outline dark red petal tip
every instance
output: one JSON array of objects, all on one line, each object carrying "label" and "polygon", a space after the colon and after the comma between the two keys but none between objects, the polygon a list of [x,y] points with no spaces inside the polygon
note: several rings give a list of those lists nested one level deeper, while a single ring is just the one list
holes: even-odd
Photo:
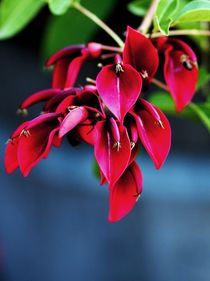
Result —
[{"label": "dark red petal tip", "polygon": [[132,210],[140,195],[142,191],[142,175],[140,170],[138,166],[134,161],[126,170],[120,178],[114,185],[110,187],[110,208],[109,212],[108,221],[111,223],[118,221],[124,217]]},{"label": "dark red petal tip", "polygon": [[143,72],[148,74],[148,76],[149,80],[153,78],[157,70],[159,62],[158,54],[156,49],[153,45],[150,39],[149,39],[142,34],[128,26],[127,31],[125,44],[123,52],[123,62],[129,64],[131,64],[138,72],[143,73]]}]

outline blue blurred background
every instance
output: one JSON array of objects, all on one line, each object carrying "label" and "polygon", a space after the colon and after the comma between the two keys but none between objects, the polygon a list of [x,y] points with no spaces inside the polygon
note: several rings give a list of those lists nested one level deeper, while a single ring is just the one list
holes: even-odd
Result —
[{"label": "blue blurred background", "polygon": [[[5,142],[23,118],[15,115],[18,104],[28,95],[41,89],[48,88],[50,84],[50,77],[41,69],[39,46],[43,35],[40,31],[45,24],[48,12],[44,10],[26,29],[13,39],[0,43],[0,79],[1,87],[0,120],[1,135],[0,142],[1,167],[0,180],[0,281],[80,281],[84,280],[119,281],[205,281],[210,280],[210,172],[210,138],[204,127],[191,121],[172,119],[173,137],[171,152],[164,166],[160,171],[156,171],[148,156],[143,151],[138,159],[144,178],[144,186],[143,195],[130,215],[116,224],[107,224],[108,205],[108,194],[106,186],[100,186],[92,171],[93,150],[85,145],[72,149],[66,141],[61,148],[52,150],[50,156],[36,167],[27,178],[23,178],[18,171],[9,176],[5,173],[3,163]],[[120,18],[127,17],[122,30],[127,22],[133,24],[133,19],[121,8]],[[113,27],[119,10],[119,4],[108,20]],[[101,31],[95,34],[94,41],[105,37]],[[39,108],[31,111],[32,116]]]}]

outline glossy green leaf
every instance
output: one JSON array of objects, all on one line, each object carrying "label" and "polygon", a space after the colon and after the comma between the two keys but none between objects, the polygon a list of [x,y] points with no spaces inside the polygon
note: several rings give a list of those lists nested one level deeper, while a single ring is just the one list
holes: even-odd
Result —
[{"label": "glossy green leaf", "polygon": [[174,15],[178,8],[179,4],[179,0],[160,0],[158,5],[154,19],[154,24],[155,30],[160,30],[164,35],[168,35],[170,26],[172,22],[172,16]]},{"label": "glossy green leaf", "polygon": [[53,14],[58,15],[64,14],[71,6],[75,0],[47,0],[47,1],[49,5],[50,10]]},{"label": "glossy green leaf", "polygon": [[200,104],[196,104],[191,102],[181,113],[177,113],[175,109],[175,106],[173,101],[169,94],[169,93],[163,91],[159,91],[154,93],[149,97],[149,101],[153,104],[160,108],[163,112],[170,115],[189,119],[202,122],[209,132],[210,132],[210,100],[205,103]]},{"label": "glossy green leaf", "polygon": [[133,1],[129,3],[127,7],[128,7],[128,10],[132,13],[137,16],[143,17],[146,13],[149,7],[151,2],[150,0],[146,1],[140,0],[135,0],[137,1]]},{"label": "glossy green leaf", "polygon": [[45,4],[45,0],[2,0],[0,3],[0,39],[6,39],[14,35],[26,26],[36,15]]},{"label": "glossy green leaf", "polygon": [[[82,44],[86,43],[91,40],[99,28],[98,26],[89,19],[74,9],[69,9],[65,14],[59,17],[55,16],[50,17],[45,29],[44,36],[42,44],[42,55],[45,59],[54,52],[61,48],[71,44]],[[100,6],[98,0],[83,0],[81,4],[91,11],[98,15],[97,16],[103,20],[105,20],[112,10],[117,0],[100,0]]]},{"label": "glossy green leaf", "polygon": [[174,24],[182,22],[187,22],[206,21],[210,21],[210,1],[206,0],[195,0],[197,1],[192,1],[186,5],[174,15],[173,19],[175,23]]}]

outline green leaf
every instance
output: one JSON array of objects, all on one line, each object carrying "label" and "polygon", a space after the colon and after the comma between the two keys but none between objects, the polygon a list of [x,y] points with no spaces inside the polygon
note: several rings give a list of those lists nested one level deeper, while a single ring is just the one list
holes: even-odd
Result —
[{"label": "green leaf", "polygon": [[53,14],[58,15],[64,14],[71,6],[74,2],[77,2],[74,0],[47,0],[47,1],[49,5],[50,10]]},{"label": "green leaf", "polygon": [[[196,115],[197,113],[197,115],[201,122],[202,122],[209,132],[210,134],[210,108],[207,104],[207,108],[205,104],[203,105],[199,105],[194,103],[190,103],[188,106]],[[208,109],[206,112],[205,109],[208,108]]]},{"label": "green leaf", "polygon": [[208,81],[210,81],[210,74],[207,69],[203,67],[199,67],[199,77],[197,85],[197,90],[199,90],[205,86],[206,83],[207,85]]},{"label": "green leaf", "polygon": [[45,4],[45,0],[2,0],[0,4],[0,39],[6,39],[13,36],[14,35],[26,26],[36,15]]},{"label": "green leaf", "polygon": [[[82,44],[86,43],[92,39],[94,35],[98,30],[98,26],[89,19],[74,9],[69,9],[65,14],[59,17],[55,16],[50,17],[45,30],[42,45],[42,55],[45,59],[54,52],[61,48],[71,44]],[[100,0],[100,6],[98,0],[83,0],[81,4],[96,14],[103,20],[105,20],[112,10],[117,0]]]},{"label": "green leaf", "polygon": [[204,0],[195,0],[197,1],[192,1],[186,5],[174,15],[173,19],[174,23],[173,25],[174,25],[181,22],[189,22],[206,21],[210,21],[210,1]]},{"label": "green leaf", "polygon": [[150,5],[150,2],[152,1],[135,0],[137,1],[133,1],[129,3],[127,7],[128,7],[128,10],[132,13],[137,16],[143,17],[146,13]]},{"label": "green leaf", "polygon": [[172,116],[175,116],[190,119],[196,121],[201,121],[210,133],[210,101],[200,104],[196,104],[191,102],[182,112],[178,113],[176,112],[174,103],[168,92],[163,91],[159,91],[154,93],[149,97],[149,101],[153,104],[160,108],[163,112]]},{"label": "green leaf", "polygon": [[98,164],[95,159],[93,159],[92,168],[92,172],[94,176],[98,179],[100,179],[100,169],[98,165]]},{"label": "green leaf", "polygon": [[164,35],[168,35],[170,26],[172,22],[172,17],[177,10],[179,5],[179,0],[160,0],[158,5],[154,19],[154,24],[155,30],[157,29],[161,31]]}]

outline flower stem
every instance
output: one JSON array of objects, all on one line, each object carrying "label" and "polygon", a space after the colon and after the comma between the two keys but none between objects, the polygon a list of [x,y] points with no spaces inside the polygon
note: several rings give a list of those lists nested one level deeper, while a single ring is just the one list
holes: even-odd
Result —
[{"label": "flower stem", "polygon": [[76,9],[84,15],[86,16],[94,22],[99,26],[108,34],[112,37],[114,41],[118,44],[120,48],[123,48],[124,44],[124,43],[118,35],[109,27],[100,19],[93,13],[81,5],[77,2],[75,2],[72,4],[75,9]]},{"label": "flower stem", "polygon": [[[174,30],[170,31],[168,36],[187,35],[202,36],[210,36],[210,31],[206,30],[187,29],[182,29],[184,30]],[[160,32],[155,33],[151,34],[151,38],[157,38],[163,36],[165,36]]]},{"label": "flower stem", "polygon": [[159,2],[159,0],[152,0],[150,7],[147,13],[142,22],[138,28],[137,30],[145,34],[146,34],[152,22],[154,14],[155,14],[156,9]]},{"label": "flower stem", "polygon": [[152,82],[153,84],[164,90],[168,92],[169,90],[167,85],[160,81],[154,78],[153,77]]}]

